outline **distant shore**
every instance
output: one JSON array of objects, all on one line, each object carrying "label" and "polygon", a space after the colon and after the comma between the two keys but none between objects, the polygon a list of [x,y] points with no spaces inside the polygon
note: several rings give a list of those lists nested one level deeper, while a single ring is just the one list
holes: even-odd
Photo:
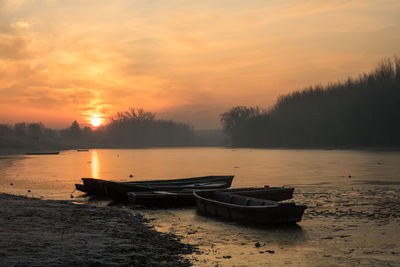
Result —
[{"label": "distant shore", "polygon": [[[367,151],[400,151],[400,147],[347,147],[329,147],[317,146],[319,147],[311,146],[305,146],[281,147],[237,147],[221,146],[218,148],[237,149],[272,149],[295,150],[325,150],[329,151],[338,150],[344,150]],[[79,149],[81,148],[69,147],[65,147],[57,149],[50,147],[49,148],[43,147],[39,149],[34,150],[30,148],[0,148],[0,156],[22,155],[26,155],[27,152],[35,152],[58,151],[68,150],[75,149]],[[124,147],[126,148],[118,147],[113,147],[99,146],[97,147],[91,147],[88,149],[144,149],[144,147],[140,148],[136,148]],[[172,148],[170,147],[145,147],[148,148]],[[202,148],[200,147],[194,146],[193,148]],[[175,148],[181,148],[179,147],[172,147]],[[189,148],[187,147],[181,147],[184,148]]]},{"label": "distant shore", "polygon": [[0,266],[36,266],[85,265],[107,266],[122,265],[145,266],[190,266],[190,262],[184,259],[182,255],[193,253],[193,247],[181,243],[175,235],[159,233],[146,224],[146,220],[139,213],[118,209],[114,207],[98,207],[75,204],[65,201],[42,200],[4,194],[0,194],[0,222],[1,226],[0,233]]}]

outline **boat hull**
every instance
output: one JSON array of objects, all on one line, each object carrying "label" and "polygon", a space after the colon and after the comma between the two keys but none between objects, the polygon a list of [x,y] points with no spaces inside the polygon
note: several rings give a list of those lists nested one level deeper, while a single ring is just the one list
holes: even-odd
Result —
[{"label": "boat hull", "polygon": [[[184,191],[173,191],[167,192],[163,191],[161,192],[157,191],[147,192],[129,192],[128,194],[129,202],[134,205],[139,205],[153,207],[163,207],[186,206],[192,206],[196,205],[195,198],[193,194],[193,190],[188,190]],[[293,197],[294,188],[280,187],[270,187],[266,186],[262,188],[240,188],[224,189],[220,191],[234,193],[236,194],[264,199],[277,201],[289,199]]]},{"label": "boat hull", "polygon": [[293,203],[282,203],[254,198],[218,191],[212,192],[194,192],[196,202],[199,212],[205,215],[232,220],[240,222],[256,224],[284,224],[295,223],[301,221],[306,206]]},{"label": "boat hull", "polygon": [[[231,186],[234,176],[205,176],[203,177],[198,177],[177,179],[163,180],[134,181],[132,182],[116,182],[93,178],[82,178],[84,187],[78,186],[77,189],[90,195],[105,196],[111,196],[114,198],[126,198],[126,192],[138,192],[160,190],[170,191],[177,190],[187,189],[206,188],[210,189],[215,188],[227,188]],[[118,196],[122,193],[122,197]]]},{"label": "boat hull", "polygon": [[61,152],[27,152],[26,155],[57,155]]},{"label": "boat hull", "polygon": [[77,190],[78,190],[82,192],[87,193],[87,191],[85,185],[81,184],[75,184],[76,191]]},{"label": "boat hull", "polygon": [[[119,183],[110,181],[104,184],[105,189],[107,197],[108,197],[116,201],[128,201],[128,192],[164,191],[168,192],[177,191],[181,191],[185,190],[189,191],[200,190],[206,190],[225,189],[230,187],[232,183],[233,176],[219,176],[212,179],[205,180],[202,182],[196,182],[180,184],[172,183],[135,184]],[[179,196],[176,200],[179,201]]]}]

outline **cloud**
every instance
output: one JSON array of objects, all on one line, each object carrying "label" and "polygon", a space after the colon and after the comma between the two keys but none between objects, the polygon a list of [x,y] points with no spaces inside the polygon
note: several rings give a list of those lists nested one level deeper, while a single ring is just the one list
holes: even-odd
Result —
[{"label": "cloud", "polygon": [[30,47],[31,42],[28,38],[21,36],[8,35],[4,34],[0,34],[0,58],[3,59],[25,59],[30,56],[29,45]]},{"label": "cloud", "polygon": [[26,30],[30,28],[30,23],[22,20],[18,20],[20,21],[17,21],[12,24],[11,23],[11,28],[15,29],[16,30]]},{"label": "cloud", "polygon": [[397,33],[400,23],[398,16],[400,6],[398,2],[389,0],[382,4],[367,0],[322,2],[317,0],[299,1],[233,1],[229,0],[188,2],[183,5],[181,1],[71,1],[0,1],[0,106],[2,110],[11,103],[28,114],[44,115],[43,121],[55,121],[53,116],[86,121],[91,114],[108,116],[131,107],[140,107],[168,118],[191,122],[196,126],[204,128],[219,126],[219,114],[235,105],[272,105],[277,96],[315,83],[325,83],[370,70],[380,58],[399,53],[400,39]]}]

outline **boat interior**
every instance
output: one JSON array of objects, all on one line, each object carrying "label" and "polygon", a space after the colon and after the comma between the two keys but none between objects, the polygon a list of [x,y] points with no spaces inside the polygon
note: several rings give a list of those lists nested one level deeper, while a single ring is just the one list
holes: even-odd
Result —
[{"label": "boat interior", "polygon": [[276,202],[268,200],[253,198],[230,193],[219,191],[214,191],[210,192],[203,192],[209,196],[205,196],[203,193],[202,196],[209,197],[217,201],[221,202],[226,203],[243,206],[276,206],[280,205]]}]

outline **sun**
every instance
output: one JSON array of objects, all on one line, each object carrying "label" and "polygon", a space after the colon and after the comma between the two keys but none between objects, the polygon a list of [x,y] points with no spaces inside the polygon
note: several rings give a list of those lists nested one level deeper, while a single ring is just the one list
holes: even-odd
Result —
[{"label": "sun", "polygon": [[93,127],[97,127],[101,125],[102,124],[102,120],[98,117],[93,117],[90,122]]}]

